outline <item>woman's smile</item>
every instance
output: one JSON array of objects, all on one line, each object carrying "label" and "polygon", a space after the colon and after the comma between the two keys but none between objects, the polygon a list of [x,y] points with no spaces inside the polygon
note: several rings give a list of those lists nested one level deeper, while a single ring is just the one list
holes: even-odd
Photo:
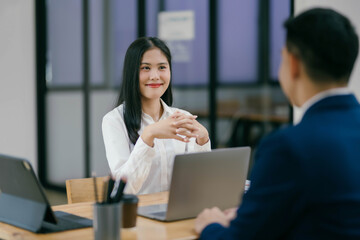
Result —
[{"label": "woman's smile", "polygon": [[147,87],[154,88],[158,88],[164,84],[162,83],[152,83],[150,84],[146,84]]}]

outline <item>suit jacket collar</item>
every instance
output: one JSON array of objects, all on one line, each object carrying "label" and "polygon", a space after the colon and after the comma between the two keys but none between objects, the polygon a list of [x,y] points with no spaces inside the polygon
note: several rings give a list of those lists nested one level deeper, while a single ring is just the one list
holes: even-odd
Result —
[{"label": "suit jacket collar", "polygon": [[305,113],[301,121],[302,121],[310,115],[319,111],[324,110],[329,111],[335,109],[345,109],[356,108],[360,108],[360,107],[359,103],[354,95],[355,94],[349,94],[345,95],[340,95],[330,96],[322,99],[311,106]]},{"label": "suit jacket collar", "polygon": [[334,88],[323,91],[315,95],[309,99],[300,107],[295,107],[294,105],[294,123],[295,125],[299,123],[302,119],[306,111],[313,105],[320,100],[330,96],[345,95],[352,94],[351,90],[347,87],[343,87],[339,88]]}]

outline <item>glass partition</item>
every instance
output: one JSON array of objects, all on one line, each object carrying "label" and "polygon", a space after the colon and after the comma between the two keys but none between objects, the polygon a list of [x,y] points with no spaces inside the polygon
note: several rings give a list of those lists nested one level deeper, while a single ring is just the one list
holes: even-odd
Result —
[{"label": "glass partition", "polygon": [[187,40],[168,40],[166,41],[173,55],[173,68],[172,72],[173,76],[173,86],[206,86],[208,82],[209,44],[209,33],[208,0],[199,0],[195,1],[191,0],[184,0],[180,1],[174,0],[170,0],[160,1],[152,0],[147,2],[147,14],[146,16],[147,36],[159,36],[158,29],[158,13],[162,11],[165,12],[192,11],[194,15],[194,19],[195,35],[193,39]]},{"label": "glass partition", "polygon": [[258,32],[258,28],[259,24],[258,19],[259,5],[258,0],[243,0],[241,1],[218,1],[218,40],[218,74],[219,72],[218,80],[219,84],[254,83],[258,82],[258,49],[259,45]]}]

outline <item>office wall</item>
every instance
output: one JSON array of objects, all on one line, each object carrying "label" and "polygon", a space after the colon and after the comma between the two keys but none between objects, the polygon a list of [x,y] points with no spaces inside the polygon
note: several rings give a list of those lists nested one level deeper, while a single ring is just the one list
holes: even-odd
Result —
[{"label": "office wall", "polygon": [[[360,0],[345,0],[347,1],[341,0],[295,0],[295,12],[296,14],[309,8],[316,7],[327,7],[332,8],[347,16],[352,22],[354,24],[357,31],[358,35],[360,34],[360,17],[359,13],[360,5]],[[360,99],[360,63],[359,56],[355,65],[353,73],[350,80],[350,87],[355,93],[358,99]]]},{"label": "office wall", "polygon": [[1,0],[0,3],[0,101],[0,153],[5,154],[23,157],[31,161],[35,169],[37,168],[37,152],[36,119],[36,101],[35,58],[35,42],[34,7],[35,3],[34,0]]}]

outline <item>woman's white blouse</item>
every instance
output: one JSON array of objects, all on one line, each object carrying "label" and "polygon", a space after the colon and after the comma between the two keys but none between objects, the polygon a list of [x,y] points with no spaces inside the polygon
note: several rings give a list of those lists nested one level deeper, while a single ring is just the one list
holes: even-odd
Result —
[{"label": "woman's white blouse", "polygon": [[[117,179],[122,176],[126,176],[128,180],[125,191],[127,193],[140,194],[144,194],[156,192],[167,191],[170,183],[173,163],[174,154],[181,154],[187,152],[211,151],[210,141],[201,146],[196,143],[195,138],[190,139],[190,143],[186,143],[173,139],[154,139],[154,147],[149,146],[139,137],[135,145],[130,141],[124,120],[123,113],[123,104],[110,111],[104,116],[102,124],[102,129],[107,159],[112,173]],[[177,110],[184,113],[191,114],[187,112],[176,108],[169,107],[162,101],[164,112],[160,119],[165,119],[171,115]],[[141,123],[141,129],[137,132],[141,135],[145,127],[154,123],[153,118],[143,112]]]}]

